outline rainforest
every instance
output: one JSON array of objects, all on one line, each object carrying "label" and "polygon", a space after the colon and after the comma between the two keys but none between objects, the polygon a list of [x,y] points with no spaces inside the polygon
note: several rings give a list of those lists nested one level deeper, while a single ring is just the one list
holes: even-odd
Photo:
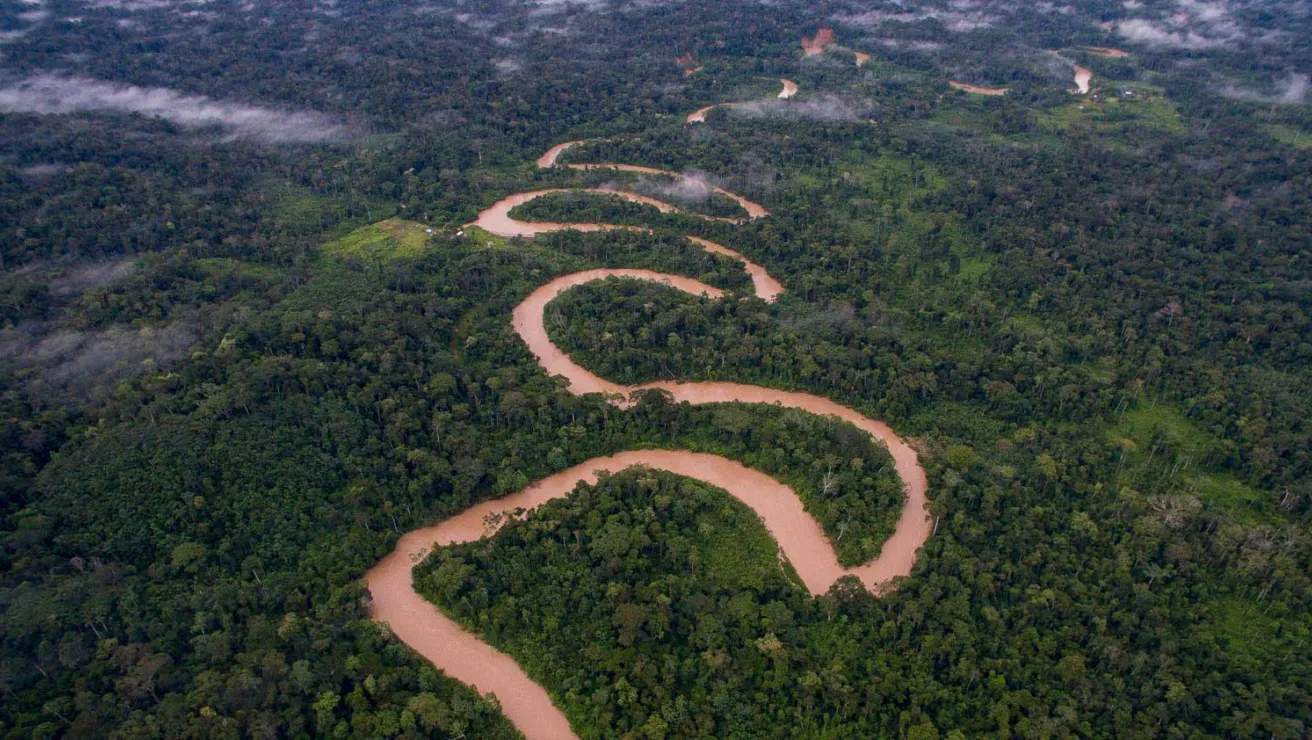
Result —
[{"label": "rainforest", "polygon": [[393,738],[1306,737],[1312,730],[1312,38],[1312,4],[1302,0],[1178,0],[1036,4],[999,0],[725,0],[152,1],[0,0],[0,738]]}]

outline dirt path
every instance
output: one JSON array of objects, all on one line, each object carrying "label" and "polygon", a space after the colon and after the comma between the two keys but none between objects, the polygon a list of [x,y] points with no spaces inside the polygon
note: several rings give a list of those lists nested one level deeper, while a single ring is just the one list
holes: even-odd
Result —
[{"label": "dirt path", "polygon": [[1099,56],[1114,58],[1121,58],[1128,57],[1129,53],[1121,49],[1105,47],[1084,46],[1083,49],[1089,53]]},{"label": "dirt path", "polygon": [[[412,569],[431,549],[488,537],[496,532],[495,516],[533,510],[547,501],[569,495],[580,482],[596,482],[598,469],[617,472],[638,464],[701,480],[724,489],[755,511],[812,595],[823,594],[842,576],[853,575],[876,594],[888,588],[893,578],[909,575],[933,527],[927,509],[927,478],[914,449],[883,423],[820,396],[741,384],[717,382],[663,382],[632,386],[617,385],[588,372],[550,341],[544,322],[545,308],[563,292],[593,281],[614,277],[654,281],[693,294],[719,300],[724,292],[691,278],[635,269],[594,269],[558,277],[532,292],[512,310],[512,325],[549,376],[564,375],[573,394],[609,393],[614,404],[627,407],[633,392],[657,388],[669,392],[675,401],[697,404],[735,401],[776,405],[843,419],[887,445],[907,496],[894,531],[877,558],[859,567],[842,568],[832,545],[791,488],[740,463],[717,456],[678,450],[629,451],[589,460],[500,499],[482,503],[435,525],[403,535],[395,550],[364,576],[373,598],[372,618],[388,625],[394,634],[448,675],[498,699],[505,715],[530,740],[552,740],[575,737],[566,719],[545,691],[509,656],[493,648],[449,618],[414,591]],[[541,190],[509,196],[481,213],[474,224],[500,236],[526,236],[568,229],[587,231],[642,228],[609,224],[520,222],[508,216],[512,207],[561,190]],[[762,268],[727,247],[689,236],[704,249],[743,261],[759,297],[773,302],[784,288]],[[677,210],[671,205],[628,191],[592,189],[656,207],[665,213]],[[577,141],[551,147],[538,161],[540,167],[556,166],[559,155]],[[611,167],[645,173],[673,174],[666,171],[632,165],[586,164],[577,168]]]}]

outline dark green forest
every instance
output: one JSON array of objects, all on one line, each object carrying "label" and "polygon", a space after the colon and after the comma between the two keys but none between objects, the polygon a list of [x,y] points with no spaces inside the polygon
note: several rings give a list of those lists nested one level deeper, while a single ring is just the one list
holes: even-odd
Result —
[{"label": "dark green forest", "polygon": [[[1307,737],[1312,727],[1312,338],[1312,8],[1305,2],[1086,2],[1063,13],[1011,2],[525,2],[110,2],[0,0],[0,738],[518,737],[494,701],[443,675],[370,617],[364,575],[404,534],[596,456],[643,448],[687,449],[730,457],[793,486],[847,565],[871,559],[892,530],[903,497],[885,449],[845,423],[763,405],[680,405],[653,391],[625,410],[548,378],[509,323],[512,307],[551,278],[597,267],[644,268],[696,278],[732,294],[718,302],[627,279],[573,288],[547,308],[550,337],[584,367],[620,384],[676,379],[733,381],[820,395],[887,422],[921,453],[936,525],[911,575],[878,597],[849,581],[816,598],[800,586],[758,518],[720,489],[671,474],[638,469],[605,477],[478,542],[438,550],[415,571],[423,595],[525,667],[584,737]],[[641,230],[505,239],[462,227],[495,201],[527,189],[617,186],[679,204],[679,215],[587,193],[541,197],[514,212],[524,219],[641,225]],[[771,209],[770,217],[736,225],[696,217],[743,215],[730,200],[680,192],[671,178],[534,166],[547,147],[574,139],[562,162],[619,162],[694,174]],[[740,262],[706,253],[684,235],[713,239],[763,266],[788,289],[774,304],[757,299]],[[799,39],[831,26],[841,48],[804,59]],[[1091,94],[1072,95],[1072,62],[1094,72]],[[955,91],[948,80],[1010,88],[998,98]],[[689,111],[724,101],[750,101],[688,125]],[[780,76],[800,84],[794,100],[776,100]],[[688,77],[675,59],[686,52],[703,68]]]}]

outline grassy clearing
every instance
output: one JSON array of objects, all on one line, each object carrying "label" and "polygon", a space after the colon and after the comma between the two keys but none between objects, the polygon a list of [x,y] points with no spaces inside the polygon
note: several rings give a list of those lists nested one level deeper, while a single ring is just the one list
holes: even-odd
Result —
[{"label": "grassy clearing", "polygon": [[1125,412],[1115,427],[1108,432],[1109,439],[1126,451],[1126,471],[1139,487],[1152,487],[1167,484],[1173,489],[1192,494],[1205,503],[1223,510],[1238,523],[1249,525],[1281,522],[1282,518],[1265,495],[1227,473],[1212,468],[1212,462],[1222,449],[1222,443],[1190,422],[1179,410],[1167,404],[1140,400],[1136,407]]},{"label": "grassy clearing", "polygon": [[867,186],[874,195],[888,197],[897,196],[904,200],[912,200],[946,190],[951,181],[937,168],[928,163],[886,155],[875,157],[849,157],[842,165],[842,177],[854,178]]},{"label": "grassy clearing", "polygon": [[281,307],[289,311],[317,311],[323,309],[343,311],[364,306],[377,298],[384,288],[379,270],[352,270],[339,268],[335,269],[317,269],[314,278],[295,290],[282,301]]},{"label": "grassy clearing", "polygon": [[954,275],[967,282],[975,282],[985,275],[992,266],[992,259],[982,251],[966,225],[954,214],[932,211],[923,205],[930,197],[947,189],[951,179],[938,168],[914,158],[852,154],[842,163],[839,177],[849,185],[865,187],[865,197],[847,198],[833,204],[833,213],[847,212],[849,232],[855,241],[886,244],[897,260],[905,259],[919,266],[939,263],[944,273]]},{"label": "grassy clearing", "polygon": [[1260,603],[1232,597],[1215,600],[1209,603],[1207,610],[1212,619],[1204,628],[1205,633],[1217,641],[1228,654],[1244,662],[1263,663],[1287,659],[1298,650],[1306,648],[1312,633],[1307,624],[1279,618],[1268,613]]},{"label": "grassy clearing", "polygon": [[977,282],[986,275],[992,266],[992,260],[982,255],[968,256],[961,259],[957,276],[962,279],[971,282]]},{"label": "grassy clearing", "polygon": [[1271,124],[1263,127],[1272,138],[1282,143],[1298,149],[1312,149],[1312,132],[1307,132],[1291,126],[1279,124]]},{"label": "grassy clearing", "polygon": [[277,200],[273,213],[273,218],[279,225],[300,231],[318,228],[322,222],[325,208],[331,208],[332,204],[328,198],[316,195],[304,188],[289,186],[275,189]]},{"label": "grassy clearing", "polygon": [[1164,96],[1161,88],[1149,85],[1128,83],[1115,83],[1099,94],[1075,97],[1070,103],[1040,112],[1037,117],[1040,130],[1066,132],[1081,128],[1089,130],[1100,136],[1133,145],[1146,128],[1156,133],[1181,134],[1185,129],[1185,125],[1175,105]]},{"label": "grassy clearing", "polygon": [[504,249],[509,246],[506,238],[492,234],[478,227],[466,227],[463,230],[467,238],[476,246],[481,248],[500,249]]},{"label": "grassy clearing", "polygon": [[1198,429],[1175,408],[1167,404],[1141,400],[1135,407],[1125,412],[1114,430],[1115,436],[1131,440],[1134,444],[1135,454],[1148,455],[1155,439],[1161,439],[1160,444],[1173,455],[1191,457],[1197,460],[1202,458],[1214,448],[1215,442],[1210,436]]},{"label": "grassy clearing", "polygon": [[1102,383],[1110,383],[1114,381],[1116,376],[1116,370],[1114,365],[1110,359],[1106,358],[1099,358],[1097,359],[1087,360],[1080,365],[1080,369],[1084,372],[1092,379]]},{"label": "grassy clearing", "polygon": [[353,257],[369,261],[388,261],[396,259],[412,259],[421,256],[425,250],[430,236],[428,227],[418,223],[397,218],[392,218],[357,229],[338,239],[323,245],[324,252],[338,258]]}]

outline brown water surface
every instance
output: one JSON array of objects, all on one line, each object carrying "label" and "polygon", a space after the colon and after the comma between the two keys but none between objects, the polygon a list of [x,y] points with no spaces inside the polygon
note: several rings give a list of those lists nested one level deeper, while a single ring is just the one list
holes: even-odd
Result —
[{"label": "brown water surface", "polygon": [[610,277],[652,280],[692,293],[718,299],[724,293],[696,280],[644,270],[598,269],[562,276],[537,289],[514,309],[511,324],[550,375],[564,375],[572,393],[604,392],[623,395],[655,387],[669,392],[676,402],[705,403],[744,402],[770,404],[837,417],[860,428],[887,446],[907,496],[894,532],[875,559],[859,567],[843,568],[819,524],[808,514],[792,489],[764,474],[719,456],[676,450],[639,450],[593,459],[541,480],[510,496],[477,505],[434,526],[410,532],[400,539],[395,550],[364,576],[373,598],[372,616],[445,673],[485,694],[495,694],[505,715],[530,740],[551,740],[575,737],[564,715],[552,703],[548,694],[511,659],[450,619],[414,591],[412,567],[434,548],[481,539],[496,533],[495,516],[532,510],[553,499],[569,495],[580,482],[596,483],[598,470],[620,471],[639,464],[702,480],[723,489],[754,510],[812,595],[823,594],[842,576],[853,575],[876,594],[890,587],[892,579],[910,574],[918,551],[933,530],[927,508],[927,478],[914,450],[885,424],[827,399],[808,394],[733,383],[710,382],[692,383],[664,382],[625,387],[599,378],[577,364],[549,340],[543,321],[545,307],[566,289]]},{"label": "brown water surface", "polygon": [[[512,310],[512,325],[549,376],[565,376],[571,393],[611,393],[611,403],[627,407],[634,392],[651,389],[667,391],[675,401],[695,404],[737,402],[769,404],[840,418],[887,445],[907,496],[894,531],[875,560],[853,568],[843,568],[818,522],[808,515],[793,490],[770,477],[728,459],[690,451],[638,450],[590,460],[537,482],[512,495],[479,504],[433,526],[403,535],[394,551],[366,573],[374,620],[388,624],[393,633],[448,675],[498,699],[505,715],[529,740],[552,740],[575,737],[566,719],[543,688],[534,682],[511,657],[493,648],[449,618],[414,591],[412,569],[431,549],[492,536],[506,515],[531,511],[549,500],[569,495],[580,482],[595,483],[598,470],[619,471],[639,464],[698,479],[726,490],[755,511],[811,594],[823,594],[842,576],[853,575],[876,594],[890,587],[894,578],[910,575],[920,548],[931,534],[926,476],[914,450],[886,425],[820,396],[734,383],[714,382],[660,382],[628,387],[607,381],[585,370],[550,341],[543,319],[547,305],[564,291],[597,280],[614,277],[654,281],[693,294],[719,300],[723,291],[690,278],[636,269],[593,269],[559,277],[533,291]],[[509,217],[511,208],[560,189],[513,194],[483,212],[474,224],[496,235],[528,237],[566,229],[585,231],[642,228],[612,224],[524,222]],[[687,236],[706,250],[742,260],[759,297],[772,302],[784,287],[759,266],[720,244]],[[627,191],[599,188],[590,190],[654,206],[666,213],[679,210],[660,201]],[[649,174],[678,174],[634,165],[584,164],[570,166],[582,169],[608,167]],[[579,142],[567,142],[553,147],[536,161],[542,167],[556,166],[560,153]],[[766,215],[765,209],[717,188],[743,205],[752,219]],[[798,87],[785,79],[781,99],[793,95]]]},{"label": "brown water surface", "polygon": [[[732,107],[745,104],[741,101],[735,101],[710,105],[702,107],[691,113],[685,119],[687,123],[700,123],[705,122],[706,115],[715,108],[720,107]],[[799,86],[794,82],[788,79],[780,78],[783,88],[776,96],[780,99],[788,99],[794,96],[799,90]]]},{"label": "brown water surface", "polygon": [[1079,94],[1087,94],[1090,90],[1090,84],[1093,77],[1092,71],[1079,65],[1075,65],[1075,76],[1076,92]]},{"label": "brown water surface", "polygon": [[[568,192],[582,192],[616,196],[634,202],[653,206],[663,213],[681,212],[677,207],[637,193],[607,188],[583,188],[572,190],[554,188],[515,194],[502,199],[480,213],[478,219],[466,226],[476,226],[494,235],[505,237],[531,237],[544,233],[565,230],[589,232],[613,230],[634,230],[642,227],[610,224],[584,223],[526,222],[511,217],[510,212],[513,208],[549,194]],[[714,220],[730,220],[711,217],[703,217]]]},{"label": "brown water surface", "polygon": [[[698,184],[707,190],[730,199],[734,201],[747,212],[749,220],[754,220],[769,215],[769,211],[760,205],[748,200],[742,196],[717,186],[713,186],[701,178],[664,169],[635,165],[604,163],[574,163],[563,165],[570,168],[581,170],[611,169],[628,172],[651,175],[666,176],[684,180],[694,184]],[[735,221],[732,219],[723,219],[716,217],[708,217],[717,220]]]}]

